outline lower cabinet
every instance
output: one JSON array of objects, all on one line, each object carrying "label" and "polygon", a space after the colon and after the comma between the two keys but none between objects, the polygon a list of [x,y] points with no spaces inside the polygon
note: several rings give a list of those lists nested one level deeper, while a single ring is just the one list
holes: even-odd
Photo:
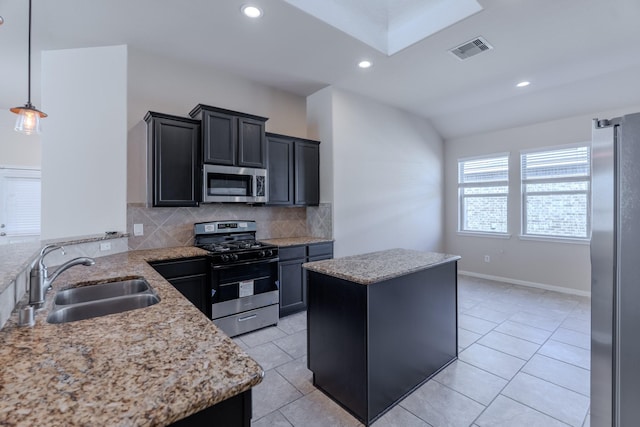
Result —
[{"label": "lower cabinet", "polygon": [[246,391],[203,410],[170,425],[173,427],[206,427],[211,426],[250,427],[251,423],[252,409],[252,389]]},{"label": "lower cabinet", "polygon": [[333,258],[333,243],[331,242],[313,244],[283,247],[279,247],[279,260],[280,306],[280,318],[307,309],[307,296],[306,275],[302,265],[307,262],[329,259]]},{"label": "lower cabinet", "polygon": [[209,264],[205,258],[193,258],[152,262],[150,265],[189,300],[193,304],[201,311],[210,318],[211,305],[209,301],[210,287],[208,274]]}]

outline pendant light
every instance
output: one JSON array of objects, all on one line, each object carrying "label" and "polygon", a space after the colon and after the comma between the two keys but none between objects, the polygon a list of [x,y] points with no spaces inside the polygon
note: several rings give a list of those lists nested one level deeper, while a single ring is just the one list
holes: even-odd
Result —
[{"label": "pendant light", "polygon": [[28,36],[28,101],[24,106],[16,107],[10,109],[11,112],[18,114],[14,130],[29,135],[35,133],[40,133],[40,119],[47,117],[47,114],[37,109],[31,102],[31,8],[32,0],[29,0],[29,13]]}]

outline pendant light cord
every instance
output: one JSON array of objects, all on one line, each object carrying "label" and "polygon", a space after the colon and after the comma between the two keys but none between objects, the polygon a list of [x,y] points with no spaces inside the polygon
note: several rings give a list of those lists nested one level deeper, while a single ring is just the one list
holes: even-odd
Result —
[{"label": "pendant light cord", "polygon": [[31,19],[32,11],[31,13],[32,0],[29,0],[29,11],[28,34],[28,103],[31,107]]}]

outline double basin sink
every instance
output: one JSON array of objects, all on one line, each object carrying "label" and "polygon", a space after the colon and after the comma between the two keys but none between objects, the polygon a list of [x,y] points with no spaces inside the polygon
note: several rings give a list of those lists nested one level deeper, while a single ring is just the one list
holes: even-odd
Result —
[{"label": "double basin sink", "polygon": [[159,303],[161,299],[144,278],[133,278],[92,285],[79,284],[79,287],[58,291],[54,298],[54,305],[47,318],[47,323],[64,323],[109,315],[146,307]]}]

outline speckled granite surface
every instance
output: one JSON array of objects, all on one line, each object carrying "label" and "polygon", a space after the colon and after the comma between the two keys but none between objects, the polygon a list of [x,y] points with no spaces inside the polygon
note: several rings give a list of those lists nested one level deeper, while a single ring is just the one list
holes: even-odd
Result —
[{"label": "speckled granite surface", "polygon": [[330,239],[312,237],[295,237],[291,238],[284,238],[266,239],[262,239],[259,241],[266,243],[275,245],[281,247],[301,245],[320,243],[332,242],[334,240]]},{"label": "speckled granite surface", "polygon": [[102,317],[63,324],[47,324],[46,318],[52,306],[54,292],[49,292],[44,308],[37,312],[35,327],[16,327],[17,317],[15,311],[0,333],[0,425],[22,425],[72,426],[79,425],[139,426],[165,425],[192,414],[261,383],[263,369],[144,261],[200,256],[205,252],[192,246],[172,248],[122,253],[96,259],[96,266],[74,267],[61,275],[54,283],[54,290],[70,287],[77,282],[93,282],[126,277],[144,277],[159,294],[161,301],[150,307]]},{"label": "speckled granite surface", "polygon": [[392,249],[388,250],[352,256],[302,264],[306,269],[357,283],[367,285],[383,281],[448,262],[455,261],[461,258],[460,256],[440,253],[426,252],[404,249]]},{"label": "speckled granite surface", "polygon": [[58,239],[20,243],[14,243],[6,245],[0,245],[0,293],[4,291],[21,271],[23,271],[36,257],[43,246],[52,243],[63,245],[73,244],[127,237],[127,233],[116,233],[112,235],[100,235],[84,236],[68,239]]}]

